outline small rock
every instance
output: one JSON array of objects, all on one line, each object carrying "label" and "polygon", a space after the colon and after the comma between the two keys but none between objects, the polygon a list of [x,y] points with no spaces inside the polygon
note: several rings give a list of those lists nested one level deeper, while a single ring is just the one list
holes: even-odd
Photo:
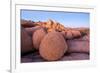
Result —
[{"label": "small rock", "polygon": [[70,30],[66,32],[65,31],[65,35],[66,39],[72,39],[73,37],[71,30]]},{"label": "small rock", "polygon": [[82,36],[81,35],[80,31],[74,30],[71,31],[74,38],[78,37]]}]

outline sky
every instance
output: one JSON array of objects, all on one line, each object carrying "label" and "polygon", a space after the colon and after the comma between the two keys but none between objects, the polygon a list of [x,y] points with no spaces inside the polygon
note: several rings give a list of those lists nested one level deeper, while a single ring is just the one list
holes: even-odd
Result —
[{"label": "sky", "polygon": [[41,11],[37,10],[39,11],[33,10],[21,10],[21,19],[30,20],[37,22],[40,21],[46,21],[50,19],[54,20],[62,24],[66,27],[89,27],[90,14],[89,13],[75,12],[66,12],[56,11],[58,12],[54,11]]}]

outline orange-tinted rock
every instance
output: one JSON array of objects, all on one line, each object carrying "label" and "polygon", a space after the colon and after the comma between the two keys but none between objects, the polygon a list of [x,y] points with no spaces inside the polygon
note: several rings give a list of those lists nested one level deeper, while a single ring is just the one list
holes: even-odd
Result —
[{"label": "orange-tinted rock", "polygon": [[53,22],[53,21],[49,19],[46,24],[46,28],[52,28]]},{"label": "orange-tinted rock", "polygon": [[48,29],[47,32],[57,31],[55,29]]},{"label": "orange-tinted rock", "polygon": [[37,30],[36,30],[33,35],[32,37],[34,48],[39,49],[40,44],[42,39],[43,39],[46,34],[46,30],[42,28],[41,28]]},{"label": "orange-tinted rock", "polygon": [[62,31],[66,30],[64,29],[66,28],[62,25],[60,25],[61,32]]},{"label": "orange-tinted rock", "polygon": [[80,37],[81,35],[80,31],[74,30],[70,31],[72,32],[73,37]]},{"label": "orange-tinted rock", "polygon": [[[46,23],[47,24],[41,24],[41,26],[45,27],[49,30],[48,31],[50,30],[53,29],[59,31],[63,31],[65,28],[63,25],[55,21],[49,19]],[[51,32],[52,31],[50,31],[50,32]]]},{"label": "orange-tinted rock", "polygon": [[61,32],[60,32],[63,36],[66,40],[66,33],[67,32],[63,31]]},{"label": "orange-tinted rock", "polygon": [[64,33],[67,33],[65,35],[66,39],[72,39],[73,37],[71,30],[68,31]]},{"label": "orange-tinted rock", "polygon": [[61,33],[60,32],[52,31],[53,32],[49,32],[43,39],[40,45],[39,50],[41,56],[46,60],[47,60],[51,61],[60,59],[68,49],[68,45],[67,45],[65,40]]},{"label": "orange-tinted rock", "polygon": [[57,25],[57,23],[58,22],[54,21],[53,22],[52,28],[55,29],[56,29]]},{"label": "orange-tinted rock", "polygon": [[32,40],[30,36],[28,34],[24,28],[21,28],[21,52],[24,53],[32,50],[33,46],[32,44]]}]

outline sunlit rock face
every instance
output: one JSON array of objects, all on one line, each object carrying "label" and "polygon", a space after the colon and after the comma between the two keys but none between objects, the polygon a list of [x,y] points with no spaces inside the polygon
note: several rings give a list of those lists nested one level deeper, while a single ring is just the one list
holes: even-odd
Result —
[{"label": "sunlit rock face", "polygon": [[39,49],[40,44],[42,39],[44,38],[46,34],[46,30],[43,28],[41,28],[37,30],[33,33],[32,38],[33,44],[35,49]]},{"label": "sunlit rock face", "polygon": [[46,60],[47,60],[51,61],[60,59],[68,49],[68,46],[64,38],[61,33],[55,31],[51,31],[53,32],[48,33],[43,39],[40,45],[39,50],[41,56]]}]

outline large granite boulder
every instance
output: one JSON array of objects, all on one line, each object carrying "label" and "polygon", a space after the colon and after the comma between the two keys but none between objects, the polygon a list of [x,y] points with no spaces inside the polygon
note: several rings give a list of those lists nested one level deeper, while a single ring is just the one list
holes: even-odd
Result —
[{"label": "large granite boulder", "polygon": [[47,60],[51,61],[60,59],[68,49],[68,45],[67,45],[65,40],[61,33],[55,31],[51,31],[53,32],[50,32],[45,36],[41,42],[39,49],[40,54],[42,58],[43,57],[46,61]]}]

